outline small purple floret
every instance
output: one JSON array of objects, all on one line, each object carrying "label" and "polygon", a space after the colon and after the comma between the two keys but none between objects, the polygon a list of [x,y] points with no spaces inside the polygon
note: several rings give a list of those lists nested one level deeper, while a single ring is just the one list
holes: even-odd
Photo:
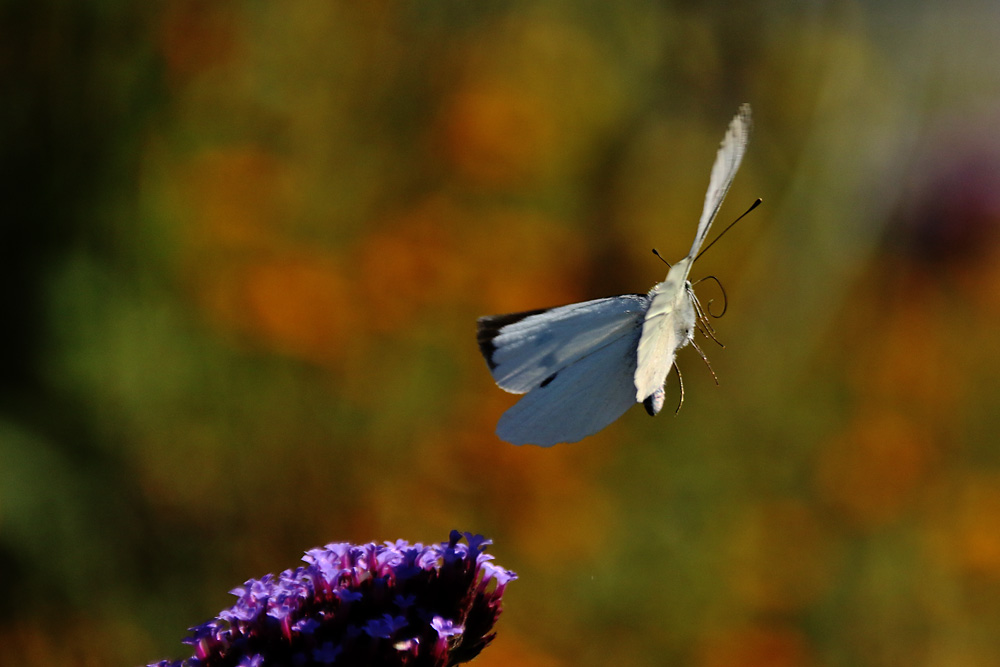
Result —
[{"label": "small purple floret", "polygon": [[340,589],[333,592],[341,602],[345,603],[354,602],[360,600],[364,597],[361,592],[347,589]]},{"label": "small purple floret", "polygon": [[390,614],[383,614],[382,619],[371,620],[365,626],[363,630],[373,638],[389,639],[398,631],[407,627],[410,623],[405,616],[398,616],[394,617]]},{"label": "small purple floret", "polygon": [[437,633],[439,638],[444,639],[453,636],[462,634],[464,629],[461,625],[457,625],[452,621],[439,616],[434,616],[431,622],[431,626]]}]

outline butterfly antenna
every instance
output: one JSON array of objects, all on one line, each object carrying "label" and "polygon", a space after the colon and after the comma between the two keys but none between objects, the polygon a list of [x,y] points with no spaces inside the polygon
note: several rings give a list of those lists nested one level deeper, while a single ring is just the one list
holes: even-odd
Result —
[{"label": "butterfly antenna", "polygon": [[704,353],[694,340],[692,338],[691,344],[696,350],[699,354],[709,369],[715,383],[718,387],[719,382],[717,377],[709,361]]},{"label": "butterfly antenna", "polygon": [[763,202],[761,198],[758,198],[745,212],[731,223],[721,232],[706,246],[699,252],[694,261],[701,257],[709,249],[727,232],[738,222],[752,211]]},{"label": "butterfly antenna", "polygon": [[655,255],[668,266],[668,269],[672,265],[666,260],[660,254],[656,248],[653,248],[652,251],[654,255]]},{"label": "butterfly antenna", "polygon": [[680,390],[679,397],[679,401],[677,407],[675,411],[675,416],[679,413],[684,401],[684,388],[682,376],[678,366],[677,366],[676,361],[673,366],[679,382]]},{"label": "butterfly antenna", "polygon": [[713,275],[708,275],[693,283],[694,286],[705,280],[713,280],[718,286],[722,294],[724,301],[722,311],[718,314],[712,313],[711,306],[714,300],[710,300],[706,309],[707,313],[712,317],[717,319],[722,317],[726,312],[728,308],[728,298],[724,287],[719,279]]}]

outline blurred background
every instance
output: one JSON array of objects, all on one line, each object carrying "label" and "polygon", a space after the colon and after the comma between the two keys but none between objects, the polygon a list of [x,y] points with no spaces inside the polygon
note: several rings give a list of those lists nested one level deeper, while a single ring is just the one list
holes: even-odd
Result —
[{"label": "blurred background", "polygon": [[[516,571],[495,642],[475,664],[544,667],[575,665],[807,666],[812,665],[1000,666],[1000,135],[1000,71],[996,56],[1000,11],[995,3],[901,3],[437,2],[433,3],[217,0],[154,2],[40,0],[0,4],[2,115],[0,436],[0,663],[6,665],[126,665],[185,655],[185,630],[229,605],[232,586],[295,565],[305,549],[333,541],[443,541],[452,527],[491,536],[498,563]],[[691,348],[679,354],[687,391],[683,410],[650,419],[639,407],[585,442],[546,449],[501,443],[493,432],[498,416],[517,399],[495,387],[475,343],[475,317],[646,290],[666,274],[652,247],[674,261],[690,247],[717,145],[741,101],[753,104],[756,134],[718,222],[729,222],[760,195],[765,202],[696,264],[692,276],[718,275],[727,289],[730,310],[714,324],[725,349],[703,340],[720,387]],[[703,301],[722,297],[707,281],[698,287]]]}]

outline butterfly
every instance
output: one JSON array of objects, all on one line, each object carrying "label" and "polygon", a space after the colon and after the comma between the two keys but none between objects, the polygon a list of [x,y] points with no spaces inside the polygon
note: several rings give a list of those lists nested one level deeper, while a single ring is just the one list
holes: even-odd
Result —
[{"label": "butterfly", "polygon": [[505,391],[525,395],[499,418],[496,434],[509,443],[549,446],[562,442],[575,442],[606,427],[635,403],[642,403],[651,416],[662,410],[666,377],[675,362],[676,351],[693,341],[695,328],[706,318],[687,277],[743,159],[752,126],[750,105],[743,104],[730,124],[716,156],[695,238],[688,254],[670,267],[665,280],[657,284],[646,294],[627,294],[545,309],[482,317],[477,320],[477,342],[497,385]]}]

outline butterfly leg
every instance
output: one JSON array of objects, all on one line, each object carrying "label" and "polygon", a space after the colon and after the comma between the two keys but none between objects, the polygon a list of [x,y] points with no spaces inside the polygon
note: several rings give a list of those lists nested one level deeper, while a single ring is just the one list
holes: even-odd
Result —
[{"label": "butterfly leg", "polygon": [[678,414],[681,408],[684,401],[684,388],[682,376],[678,366],[675,362],[673,366],[679,382],[680,391],[679,394],[679,400],[678,405],[675,411],[675,415]]},{"label": "butterfly leg", "polygon": [[717,386],[719,385],[718,379],[707,357],[702,350],[693,339],[690,342],[692,346],[699,354],[707,366]]}]

